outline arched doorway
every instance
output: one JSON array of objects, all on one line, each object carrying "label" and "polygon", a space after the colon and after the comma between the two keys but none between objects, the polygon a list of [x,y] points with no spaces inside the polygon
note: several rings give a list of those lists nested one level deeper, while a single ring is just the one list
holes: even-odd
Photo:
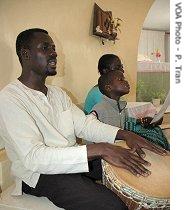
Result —
[{"label": "arched doorway", "polygon": [[139,44],[138,49],[137,74],[137,80],[136,101],[148,101],[152,102],[152,99],[157,98],[161,99],[161,103],[163,103],[169,90],[170,86],[170,51],[169,53],[170,45],[170,0],[155,0],[147,15],[143,25],[143,28],[141,32]]}]

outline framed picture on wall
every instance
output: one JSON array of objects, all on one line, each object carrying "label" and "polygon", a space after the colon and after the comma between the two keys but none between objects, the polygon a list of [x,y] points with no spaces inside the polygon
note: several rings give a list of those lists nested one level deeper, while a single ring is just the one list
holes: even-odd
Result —
[{"label": "framed picture on wall", "polygon": [[112,16],[112,12],[110,11],[103,11],[95,2],[94,7],[94,11],[93,28],[93,35],[94,35],[107,39],[111,40],[115,40],[117,35],[117,33],[113,32]]}]

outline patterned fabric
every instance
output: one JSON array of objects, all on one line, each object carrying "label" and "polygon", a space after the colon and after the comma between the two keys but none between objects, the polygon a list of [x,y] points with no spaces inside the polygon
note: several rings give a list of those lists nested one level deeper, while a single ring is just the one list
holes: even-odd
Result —
[{"label": "patterned fabric", "polygon": [[119,127],[123,129],[131,131],[158,145],[167,150],[171,149],[170,148],[169,144],[167,140],[167,139],[163,133],[161,128],[159,126],[144,128],[141,124],[137,123],[137,119],[135,118],[128,117],[127,102],[125,101],[117,101],[107,97],[107,96],[103,95],[102,100],[101,102],[95,105],[92,109],[96,113],[99,120],[104,123]]},{"label": "patterned fabric", "polygon": [[153,143],[158,145],[167,150],[170,150],[170,146],[167,140],[167,139],[163,133],[161,128],[159,126],[151,127],[144,128],[141,124],[136,122],[136,119],[128,117],[126,117],[125,126],[125,130],[128,130],[133,132],[143,137]]}]

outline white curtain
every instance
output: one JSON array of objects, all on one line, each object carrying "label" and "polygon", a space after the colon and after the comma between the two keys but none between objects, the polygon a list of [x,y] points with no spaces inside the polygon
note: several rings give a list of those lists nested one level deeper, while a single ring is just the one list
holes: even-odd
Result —
[{"label": "white curtain", "polygon": [[157,59],[155,55],[152,55],[152,53],[155,53],[158,49],[161,54],[160,61],[163,62],[165,61],[165,32],[159,31],[146,30],[142,30],[141,32],[140,39],[139,43],[138,54],[141,54],[146,56],[152,60],[153,62],[157,61]]}]

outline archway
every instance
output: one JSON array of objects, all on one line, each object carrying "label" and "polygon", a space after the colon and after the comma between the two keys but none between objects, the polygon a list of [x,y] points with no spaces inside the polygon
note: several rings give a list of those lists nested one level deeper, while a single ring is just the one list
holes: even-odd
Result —
[{"label": "archway", "polygon": [[140,38],[138,49],[137,74],[137,80],[136,101],[148,101],[152,102],[152,99],[157,98],[161,99],[161,103],[163,103],[169,90],[170,86],[170,51],[169,53],[170,45],[170,0],[165,0],[161,1],[159,0],[155,0],[146,17],[144,22],[143,27]]}]

